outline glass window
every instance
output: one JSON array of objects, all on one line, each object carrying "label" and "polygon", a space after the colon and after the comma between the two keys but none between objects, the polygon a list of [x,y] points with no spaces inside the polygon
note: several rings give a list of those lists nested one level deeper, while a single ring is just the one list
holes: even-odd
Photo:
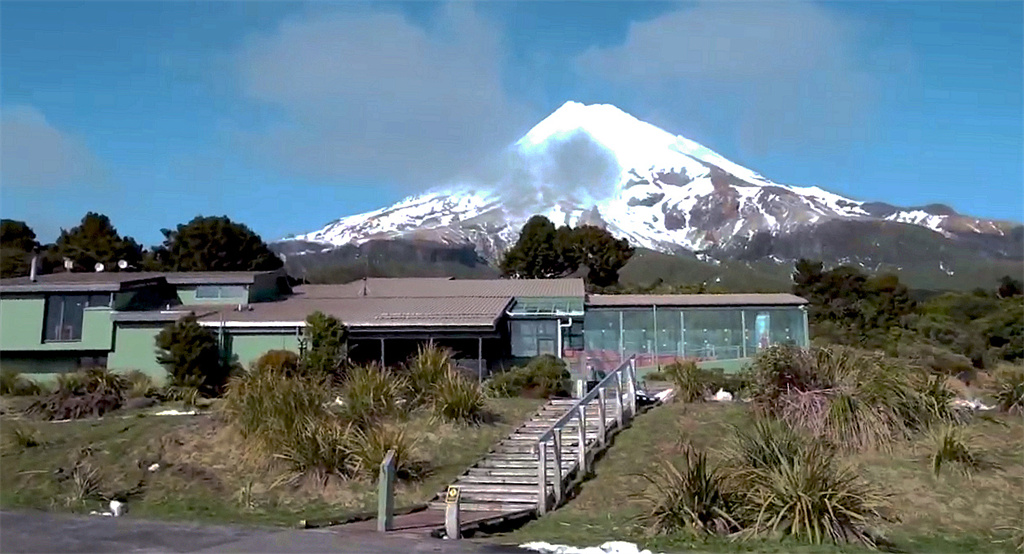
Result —
[{"label": "glass window", "polygon": [[88,307],[109,307],[111,295],[109,294],[93,294],[88,297]]},{"label": "glass window", "polygon": [[51,341],[81,341],[84,310],[89,303],[90,295],[52,295],[48,297],[44,326],[44,340]]},{"label": "glass window", "polygon": [[627,356],[635,354],[645,354],[652,353],[654,349],[654,318],[653,309],[623,311],[623,330],[624,354]]},{"label": "glass window", "polygon": [[195,294],[196,298],[219,298],[219,287],[210,285],[202,285],[196,287],[196,290]]},{"label": "glass window", "polygon": [[733,359],[742,357],[743,341],[742,314],[741,310],[705,310],[692,309],[684,311],[684,321],[685,351],[686,356],[707,359]]},{"label": "glass window", "polygon": [[674,359],[681,356],[682,327],[680,315],[681,313],[679,309],[658,308],[656,313],[657,333],[657,351],[659,358],[659,363],[669,363]]},{"label": "glass window", "polygon": [[606,352],[613,352],[617,355],[620,348],[620,332],[619,325],[621,313],[617,310],[591,310],[586,312],[584,322],[584,339],[588,353],[595,355],[600,355]]}]

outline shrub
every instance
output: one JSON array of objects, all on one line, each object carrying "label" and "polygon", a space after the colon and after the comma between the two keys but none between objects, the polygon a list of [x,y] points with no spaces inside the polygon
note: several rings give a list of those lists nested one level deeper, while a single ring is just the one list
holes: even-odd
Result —
[{"label": "shrub", "polygon": [[408,379],[411,396],[417,403],[428,402],[434,393],[435,389],[448,375],[454,368],[450,350],[431,345],[421,345],[416,354],[410,361],[408,365]]},{"label": "shrub", "polygon": [[994,385],[994,395],[998,409],[1011,414],[1020,415],[1024,414],[1024,367],[1018,366],[1000,368],[995,374]]},{"label": "shrub", "polygon": [[734,428],[734,439],[733,452],[741,466],[756,469],[762,469],[774,466],[781,462],[792,462],[798,458],[807,445],[807,440],[784,422],[774,419],[762,418],[755,421],[753,427],[748,431],[738,428]]},{"label": "shrub", "polygon": [[282,443],[307,424],[308,420],[321,421],[329,415],[326,405],[330,398],[329,387],[321,380],[288,378],[276,372],[248,372],[229,381],[221,409],[227,420],[239,430],[243,437],[256,440],[271,454],[280,451]]},{"label": "shrub", "polygon": [[746,393],[750,387],[752,378],[750,372],[745,370],[735,373],[726,373],[724,369],[720,368],[709,368],[701,370],[703,375],[702,379],[706,382],[709,393],[715,393],[720,389],[733,393],[735,397]]},{"label": "shrub", "polygon": [[92,416],[99,417],[122,406],[129,386],[127,379],[104,368],[92,368],[85,371],[58,375],[55,390],[30,405],[26,412],[51,420],[76,419]]},{"label": "shrub", "polygon": [[222,359],[217,338],[212,332],[200,326],[194,316],[187,316],[165,327],[156,337],[157,361],[168,371],[171,385],[197,388],[202,394],[213,395],[218,393],[225,383],[230,373],[230,367]]},{"label": "shrub", "polygon": [[42,394],[43,388],[35,381],[24,377],[18,371],[6,369],[0,372],[0,395],[31,396]]},{"label": "shrub", "polygon": [[287,462],[298,475],[311,476],[324,482],[330,475],[345,477],[351,476],[354,461],[352,455],[350,439],[350,428],[342,425],[336,418],[304,416],[288,434],[274,437],[274,442],[278,443],[276,457]]},{"label": "shrub", "polygon": [[383,418],[404,415],[404,397],[408,389],[408,383],[405,378],[375,364],[350,368],[344,381],[341,394],[344,405],[343,411],[346,419],[359,426],[367,426]]},{"label": "shrub", "polygon": [[709,392],[710,382],[707,375],[691,360],[675,361],[663,370],[673,384],[675,391],[675,398],[684,402],[702,402]]},{"label": "shrub", "polygon": [[378,424],[366,429],[353,429],[349,442],[353,458],[355,472],[371,479],[377,476],[381,465],[389,451],[393,449],[396,454],[395,461],[396,477],[403,479],[416,479],[423,476],[424,466],[415,459],[416,441],[404,432],[404,428],[391,424]]},{"label": "shrub", "polygon": [[648,484],[645,491],[637,495],[645,507],[638,519],[653,532],[662,534],[685,531],[694,535],[725,534],[737,531],[742,527],[733,515],[737,507],[738,495],[729,488],[722,469],[709,463],[705,453],[696,451],[687,444],[682,463],[677,465],[663,460],[651,472],[639,474]]},{"label": "shrub", "polygon": [[487,387],[492,395],[500,397],[526,396],[540,398],[548,398],[554,396],[564,397],[570,395],[570,376],[565,364],[562,360],[548,354],[533,358],[525,367],[517,367],[492,377],[488,382]]},{"label": "shrub", "polygon": [[445,421],[454,422],[474,423],[482,420],[485,413],[485,395],[483,389],[478,383],[463,376],[454,371],[450,371],[437,383],[432,402],[433,411],[435,416]]},{"label": "shrub", "polygon": [[[827,542],[857,542],[873,548],[877,547],[876,540],[866,527],[874,519],[887,519],[883,514],[888,499],[873,487],[859,479],[852,469],[839,466],[830,447],[819,441],[811,441],[801,448],[796,456],[774,455],[772,462],[759,467],[750,467],[740,472],[738,478],[745,493],[743,504],[748,534],[778,533],[816,544]],[[775,450],[775,454],[782,454],[782,448]]]},{"label": "shrub", "polygon": [[8,436],[8,444],[17,449],[24,449],[31,448],[45,444],[37,429],[29,425],[15,422],[4,425]]},{"label": "shrub", "polygon": [[955,463],[963,474],[968,475],[974,470],[980,467],[980,461],[978,457],[970,446],[961,428],[951,425],[939,425],[930,430],[928,439],[931,444],[931,452],[930,457],[933,473],[937,478],[944,464]]},{"label": "shrub", "polygon": [[274,372],[286,377],[296,377],[299,373],[300,360],[296,353],[288,350],[279,350],[268,350],[252,363],[251,371],[256,372]]},{"label": "shrub", "polygon": [[158,394],[158,389],[149,375],[139,370],[132,370],[123,374],[127,384],[126,394],[128,398],[138,398],[154,396]]}]

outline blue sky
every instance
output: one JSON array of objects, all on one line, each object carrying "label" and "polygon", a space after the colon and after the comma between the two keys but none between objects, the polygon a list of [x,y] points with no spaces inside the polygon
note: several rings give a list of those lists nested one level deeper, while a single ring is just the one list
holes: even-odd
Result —
[{"label": "blue sky", "polygon": [[969,215],[1023,220],[1024,8],[1020,2],[661,2],[316,3],[234,2],[4,2],[0,7],[0,211],[3,217],[27,220],[44,240],[53,240],[61,227],[72,227],[88,209],[108,214],[121,231],[150,246],[160,241],[160,231],[199,215],[230,215],[270,239],[317,229],[334,218],[381,207],[435,184],[511,142],[567,100],[612,103],[638,117],[699,142],[780,183],[817,186],[855,198],[912,206],[941,201]]}]

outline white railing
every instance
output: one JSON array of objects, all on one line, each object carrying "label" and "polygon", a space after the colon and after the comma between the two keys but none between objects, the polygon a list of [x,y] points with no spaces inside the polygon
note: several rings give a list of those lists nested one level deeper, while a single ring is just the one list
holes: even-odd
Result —
[{"label": "white railing", "polygon": [[[554,486],[554,507],[559,506],[564,500],[566,489],[566,481],[572,469],[563,472],[562,457],[563,430],[573,419],[577,420],[577,433],[578,449],[575,469],[578,476],[586,475],[589,470],[588,464],[587,419],[586,409],[596,398],[598,411],[597,436],[594,448],[604,448],[612,431],[623,428],[636,413],[636,370],[635,357],[630,357],[572,405],[566,412],[539,436],[535,449],[538,462],[538,511],[541,516],[548,511],[547,474],[547,447],[550,442],[553,446]],[[609,425],[606,411],[609,391],[614,399],[615,421]]]}]

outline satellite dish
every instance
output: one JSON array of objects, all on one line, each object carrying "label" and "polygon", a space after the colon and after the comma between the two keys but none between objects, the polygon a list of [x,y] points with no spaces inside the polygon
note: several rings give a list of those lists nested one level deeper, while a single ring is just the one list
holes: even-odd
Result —
[{"label": "satellite dish", "polygon": [[102,272],[104,269],[104,264],[100,262],[97,262],[94,267],[95,271],[98,272]]},{"label": "satellite dish", "polygon": [[128,264],[127,261],[122,259],[117,262],[118,269],[119,268],[123,270],[128,268]]}]

